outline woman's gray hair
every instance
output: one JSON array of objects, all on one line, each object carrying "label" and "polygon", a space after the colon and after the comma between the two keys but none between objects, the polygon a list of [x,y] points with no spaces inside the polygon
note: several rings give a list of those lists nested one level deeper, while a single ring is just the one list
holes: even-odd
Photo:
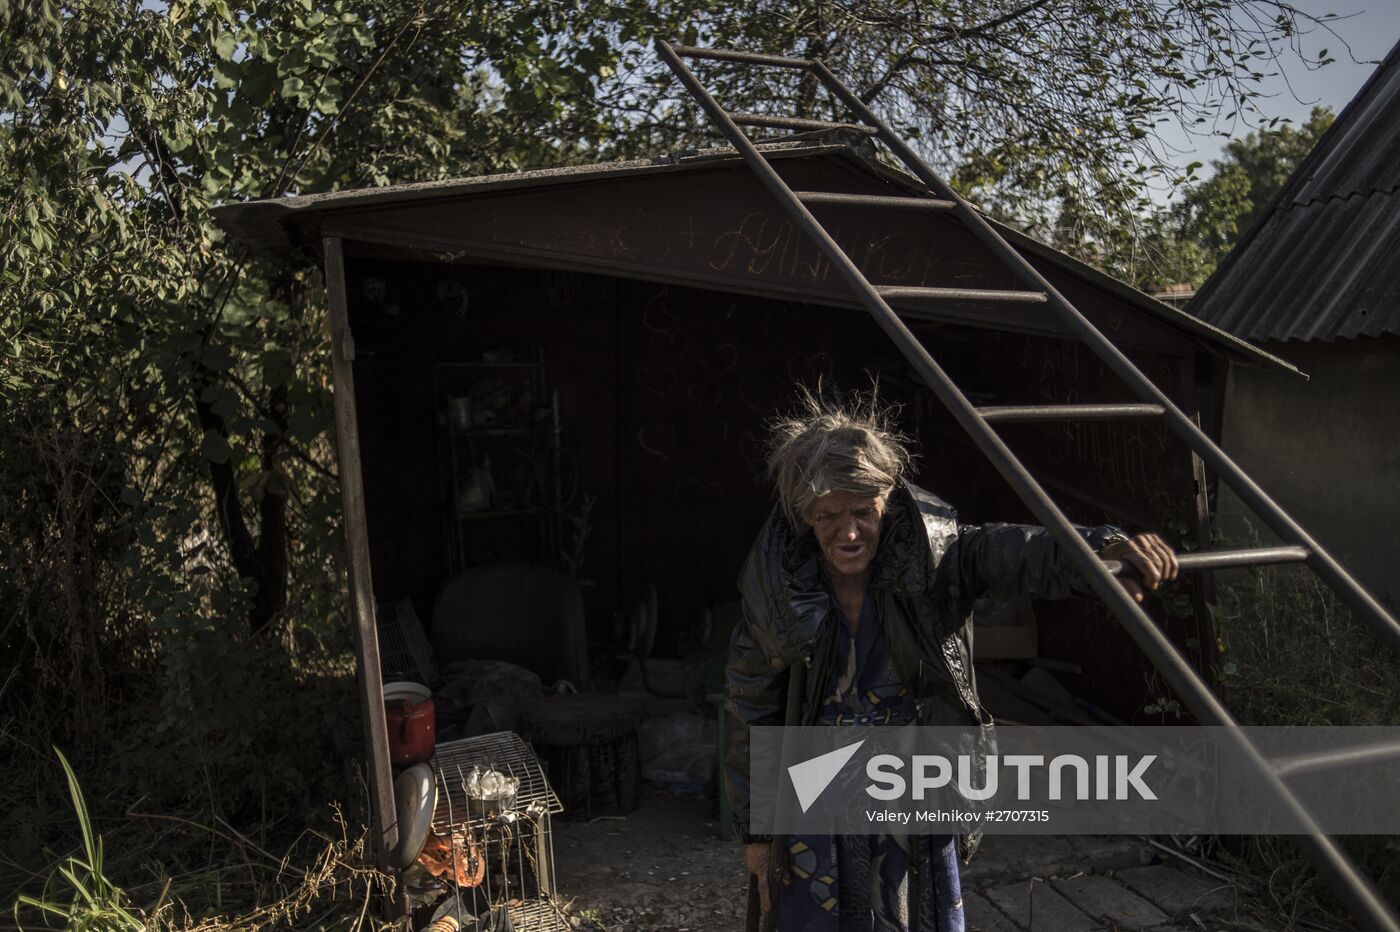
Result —
[{"label": "woman's gray hair", "polygon": [[881,404],[875,390],[838,402],[823,401],[804,387],[800,391],[797,411],[772,421],[768,473],[775,483],[785,513],[794,528],[806,527],[812,501],[831,492],[846,492],[863,497],[887,498],[911,463],[906,438],[891,427],[895,408]]}]

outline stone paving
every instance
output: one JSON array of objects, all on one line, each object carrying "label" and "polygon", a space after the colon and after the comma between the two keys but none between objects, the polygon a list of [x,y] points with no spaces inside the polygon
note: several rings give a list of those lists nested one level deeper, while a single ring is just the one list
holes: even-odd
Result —
[{"label": "stone paving", "polygon": [[[1172,860],[1161,860],[1156,849],[1133,837],[1006,836],[989,838],[962,874],[968,932],[1109,932],[1116,930],[1152,930],[1156,932],[1280,932],[1283,924],[1250,917],[1232,886]],[[641,808],[624,819],[587,823],[555,822],[555,850],[559,893],[576,928],[617,932],[733,932],[744,929],[746,881],[739,844],[717,838],[717,826],[704,800],[647,791]]]}]

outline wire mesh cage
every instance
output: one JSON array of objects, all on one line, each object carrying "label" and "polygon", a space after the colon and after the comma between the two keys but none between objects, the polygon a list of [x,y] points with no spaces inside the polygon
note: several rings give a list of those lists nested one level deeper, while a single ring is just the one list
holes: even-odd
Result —
[{"label": "wire mesh cage", "polygon": [[433,833],[448,849],[442,854],[452,865],[447,877],[455,910],[464,928],[542,932],[572,928],[555,901],[551,817],[564,809],[534,753],[521,737],[508,731],[439,744],[430,763],[437,786],[437,800],[432,822]]},{"label": "wire mesh cage", "polygon": [[381,604],[376,609],[376,623],[382,675],[386,681],[403,680],[418,682],[432,687],[441,681],[432,664],[431,655],[432,651],[410,601],[405,599],[392,606]]}]

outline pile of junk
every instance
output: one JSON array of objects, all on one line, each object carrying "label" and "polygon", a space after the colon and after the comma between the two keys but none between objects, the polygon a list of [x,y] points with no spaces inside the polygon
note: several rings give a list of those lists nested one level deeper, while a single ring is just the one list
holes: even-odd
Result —
[{"label": "pile of junk", "polygon": [[[429,634],[408,599],[377,608],[377,630],[400,841],[389,860],[401,873],[413,929],[492,932],[572,929],[558,902],[551,820],[624,816],[641,805],[644,781],[671,792],[711,797],[721,826],[728,823],[718,772],[718,743],[721,739],[722,660],[714,655],[708,663],[646,660],[655,634],[656,598],[653,589],[627,620],[623,641],[629,662],[615,682],[591,683],[581,602],[571,579],[559,568],[542,564],[498,564],[471,568],[451,580],[438,595]],[[472,625],[452,624],[469,611]]]}]

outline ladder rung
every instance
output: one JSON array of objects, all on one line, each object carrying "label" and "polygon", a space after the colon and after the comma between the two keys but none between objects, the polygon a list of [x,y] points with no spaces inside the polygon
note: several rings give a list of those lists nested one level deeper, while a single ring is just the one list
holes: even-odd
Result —
[{"label": "ladder rung", "polygon": [[980,407],[976,410],[987,421],[1015,422],[1159,417],[1165,413],[1165,407],[1153,404],[1093,404],[1087,405],[994,406]]},{"label": "ladder rung", "polygon": [[1319,752],[1278,759],[1273,762],[1274,770],[1280,777],[1287,778],[1336,769],[1387,763],[1400,759],[1400,743],[1377,744]]},{"label": "ladder rung", "polygon": [[728,116],[735,124],[763,127],[811,131],[824,130],[848,130],[874,136],[877,131],[873,128],[862,124],[835,122],[794,117],[736,112],[729,112]]},{"label": "ladder rung", "polygon": [[1048,299],[1044,292],[1005,290],[967,289],[926,287],[898,286],[875,286],[880,295],[888,300],[904,300],[962,302],[1033,303],[1043,303]]},{"label": "ladder rung", "polygon": [[730,61],[751,64],[800,69],[810,68],[813,60],[765,54],[730,50],[693,47],[673,44],[672,48],[678,55],[693,58]]},{"label": "ladder rung", "polygon": [[[1295,546],[1282,547],[1178,553],[1176,557],[1179,569],[1183,571],[1197,571],[1299,562],[1306,561],[1310,555],[1306,548]],[[1126,568],[1135,573],[1135,569],[1124,561],[1109,560],[1104,562],[1105,567],[1112,575],[1121,575]]]},{"label": "ladder rung", "polygon": [[865,195],[821,192],[800,191],[794,192],[802,203],[851,206],[867,206],[906,209],[943,211],[954,209],[957,205],[952,201],[912,196]]}]

